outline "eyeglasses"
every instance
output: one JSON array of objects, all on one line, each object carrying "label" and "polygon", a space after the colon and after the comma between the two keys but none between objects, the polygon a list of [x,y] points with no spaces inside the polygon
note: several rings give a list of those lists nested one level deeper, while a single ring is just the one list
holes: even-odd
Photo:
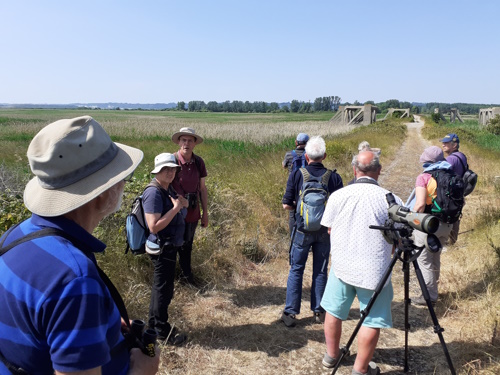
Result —
[{"label": "eyeglasses", "polygon": [[134,174],[134,172],[132,172],[123,179],[124,182],[131,182],[132,180],[132,178]]}]

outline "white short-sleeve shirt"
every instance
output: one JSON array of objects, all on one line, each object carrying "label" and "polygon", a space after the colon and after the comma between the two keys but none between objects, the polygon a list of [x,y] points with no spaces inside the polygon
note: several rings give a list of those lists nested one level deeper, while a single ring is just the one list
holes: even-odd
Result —
[{"label": "white short-sleeve shirt", "polygon": [[[391,261],[392,247],[384,238],[380,230],[370,229],[370,225],[383,226],[388,218],[388,204],[385,196],[389,191],[375,184],[358,182],[335,191],[329,198],[322,220],[321,225],[331,228],[331,249],[332,269],[336,277],[348,284],[374,291]],[[401,199],[395,195],[396,204],[403,205]]]}]

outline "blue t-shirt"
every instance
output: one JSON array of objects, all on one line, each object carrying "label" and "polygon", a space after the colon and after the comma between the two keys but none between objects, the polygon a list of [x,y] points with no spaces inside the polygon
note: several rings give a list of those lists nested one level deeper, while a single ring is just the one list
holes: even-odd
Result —
[{"label": "blue t-shirt", "polygon": [[[151,214],[160,213],[162,216],[174,207],[170,198],[171,196],[175,198],[178,196],[172,186],[170,185],[168,190],[162,189],[163,195],[157,187],[150,187],[146,188],[143,194],[143,204],[144,212]],[[166,243],[175,246],[182,246],[184,239],[185,222],[184,217],[187,211],[184,207],[179,213],[177,213],[168,225],[158,233],[160,240],[160,245],[162,246]],[[157,239],[157,234],[150,233],[148,240],[156,243]]]},{"label": "blue t-shirt", "polygon": [[[63,372],[82,371],[102,366],[102,374],[116,375],[128,373],[130,358],[125,345],[119,345],[123,342],[120,314],[106,286],[98,274],[93,254],[88,257],[65,238],[49,236],[25,242],[13,248],[0,257],[0,351],[9,362],[33,374],[53,374],[53,369]],[[63,217],[48,218],[34,215],[23,222],[8,235],[4,246],[21,237],[45,227],[58,228],[84,243],[94,252],[103,252],[105,245],[74,222]],[[0,374],[11,374],[0,361]],[[111,350],[116,347],[122,348],[111,358]]]}]

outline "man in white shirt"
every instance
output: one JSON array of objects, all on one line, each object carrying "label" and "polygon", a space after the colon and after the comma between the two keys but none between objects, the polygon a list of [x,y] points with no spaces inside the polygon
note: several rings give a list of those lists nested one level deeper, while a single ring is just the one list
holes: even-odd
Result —
[{"label": "man in white shirt", "polygon": [[[333,193],[328,202],[321,224],[329,228],[331,243],[331,254],[332,264],[326,288],[321,303],[326,312],[324,329],[327,347],[327,352],[323,359],[323,366],[333,368],[340,353],[339,346],[343,320],[347,319],[350,308],[355,296],[360,300],[360,311],[366,307],[383,275],[390,264],[393,246],[384,239],[381,231],[370,229],[370,225],[383,226],[388,218],[388,203],[385,196],[389,191],[380,187],[377,182],[381,169],[378,155],[371,151],[364,151],[355,156],[353,163],[356,182]],[[358,333],[358,352],[352,371],[353,375],[380,373],[380,369],[371,361],[377,344],[381,328],[392,328],[391,302],[394,297],[390,277],[377,298]],[[402,205],[400,197],[395,197],[396,203]]]}]

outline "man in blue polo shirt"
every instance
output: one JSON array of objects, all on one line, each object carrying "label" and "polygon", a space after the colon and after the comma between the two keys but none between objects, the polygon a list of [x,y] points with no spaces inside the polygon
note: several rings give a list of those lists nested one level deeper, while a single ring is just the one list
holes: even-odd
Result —
[{"label": "man in blue polo shirt", "polygon": [[[109,136],[97,122],[88,116],[57,121],[43,128],[33,139],[26,154],[34,177],[25,187],[24,202],[33,215],[4,234],[0,240],[0,357],[0,374],[17,374],[16,369],[24,369],[24,373],[49,374],[63,374],[76,373],[80,375],[155,374],[158,370],[159,356],[149,357],[136,348],[129,353],[121,331],[122,321],[119,311],[106,284],[100,277],[94,253],[103,251],[106,245],[91,235],[102,219],[119,208],[126,178],[131,175],[143,158],[143,151],[121,144],[112,142]],[[26,236],[47,229],[59,231],[37,239]],[[14,242],[24,238],[22,243]]]}]

